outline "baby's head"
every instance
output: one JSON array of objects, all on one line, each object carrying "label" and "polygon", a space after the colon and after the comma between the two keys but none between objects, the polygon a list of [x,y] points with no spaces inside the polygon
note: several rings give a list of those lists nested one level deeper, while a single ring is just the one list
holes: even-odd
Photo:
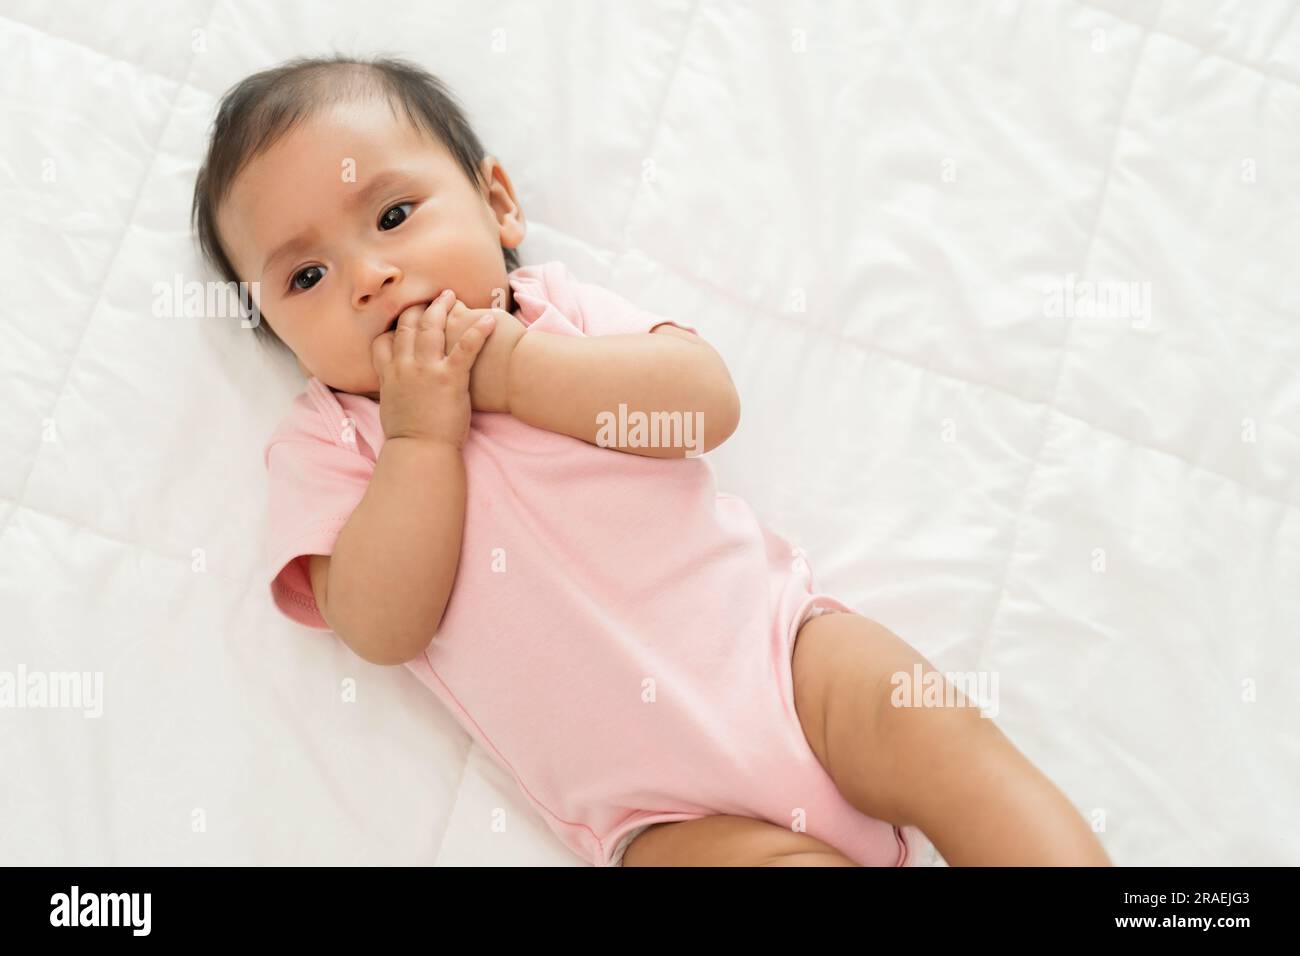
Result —
[{"label": "baby's head", "polygon": [[202,252],[227,281],[259,283],[255,297],[261,319],[256,329],[290,348],[304,372],[341,391],[377,397],[379,382],[370,357],[373,340],[389,331],[405,306],[429,302],[448,287],[469,307],[514,309],[506,274],[519,266],[517,251],[527,225],[504,167],[485,151],[453,98],[436,78],[409,63],[390,59],[362,60],[337,57],[296,61],[246,78],[223,96],[193,198],[194,225]]}]

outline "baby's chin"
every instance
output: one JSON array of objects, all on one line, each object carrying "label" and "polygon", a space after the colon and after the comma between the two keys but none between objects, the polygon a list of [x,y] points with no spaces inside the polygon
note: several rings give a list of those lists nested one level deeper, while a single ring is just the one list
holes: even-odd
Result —
[{"label": "baby's chin", "polygon": [[353,378],[345,382],[317,376],[332,391],[356,395],[368,398],[378,402],[380,398],[380,384],[377,377],[359,382]]}]

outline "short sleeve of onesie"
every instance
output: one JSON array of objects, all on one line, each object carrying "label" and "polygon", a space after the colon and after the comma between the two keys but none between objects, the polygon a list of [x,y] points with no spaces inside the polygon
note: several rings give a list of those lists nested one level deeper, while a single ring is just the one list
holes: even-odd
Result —
[{"label": "short sleeve of onesie", "polygon": [[[332,401],[308,390],[295,399],[294,407],[265,448],[265,460],[268,476],[268,512],[267,567],[272,597],[277,607],[292,620],[312,628],[329,629],[314,600],[309,574],[309,557],[314,554],[331,555],[339,533],[363,497],[374,470],[374,463],[357,450],[354,426],[340,414],[339,428],[331,429],[318,403]],[[327,391],[315,381],[316,390]]]},{"label": "short sleeve of onesie", "polygon": [[692,326],[637,307],[616,293],[601,286],[576,280],[561,261],[552,261],[522,268],[511,275],[518,317],[529,329],[564,335],[597,336],[653,332],[658,326],[668,324],[698,335],[698,331]]}]

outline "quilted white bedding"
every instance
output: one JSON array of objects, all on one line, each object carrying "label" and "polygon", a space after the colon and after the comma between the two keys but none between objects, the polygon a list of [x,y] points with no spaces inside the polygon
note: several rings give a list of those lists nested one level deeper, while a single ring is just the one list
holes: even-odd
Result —
[{"label": "quilted white bedding", "polygon": [[[156,284],[204,278],[188,230],[188,199],[218,95],[245,74],[303,52],[398,53],[428,66],[455,88],[486,144],[508,168],[531,224],[523,261],[564,260],[575,274],[696,326],[729,360],[745,409],[740,430],[710,457],[720,483],[806,552],[818,585],[902,634],[942,669],[997,674],[999,725],[1071,797],[1119,864],[1300,864],[1300,332],[1295,291],[1300,232],[1300,13],[1282,0],[798,3],[268,3],[197,0],[160,4],[0,0],[0,270],[0,703],[0,864],[582,864],[559,844],[500,772],[405,669],[368,666],[330,635],[293,626],[272,609],[263,574],[264,441],[302,384],[296,367],[226,319],[155,317]],[[80,706],[43,706],[23,688],[62,672],[94,675]]]}]

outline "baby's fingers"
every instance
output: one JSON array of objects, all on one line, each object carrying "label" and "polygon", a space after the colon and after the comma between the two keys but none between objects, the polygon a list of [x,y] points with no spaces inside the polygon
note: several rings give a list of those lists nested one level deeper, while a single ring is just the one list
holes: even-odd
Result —
[{"label": "baby's fingers", "polygon": [[371,346],[371,353],[372,365],[377,373],[381,371],[392,362],[393,352],[393,334],[384,334],[375,338]]},{"label": "baby's fingers", "polygon": [[457,371],[468,371],[478,357],[482,348],[495,326],[495,316],[490,312],[482,316],[468,329],[462,335],[448,355],[446,360],[451,368]]}]

